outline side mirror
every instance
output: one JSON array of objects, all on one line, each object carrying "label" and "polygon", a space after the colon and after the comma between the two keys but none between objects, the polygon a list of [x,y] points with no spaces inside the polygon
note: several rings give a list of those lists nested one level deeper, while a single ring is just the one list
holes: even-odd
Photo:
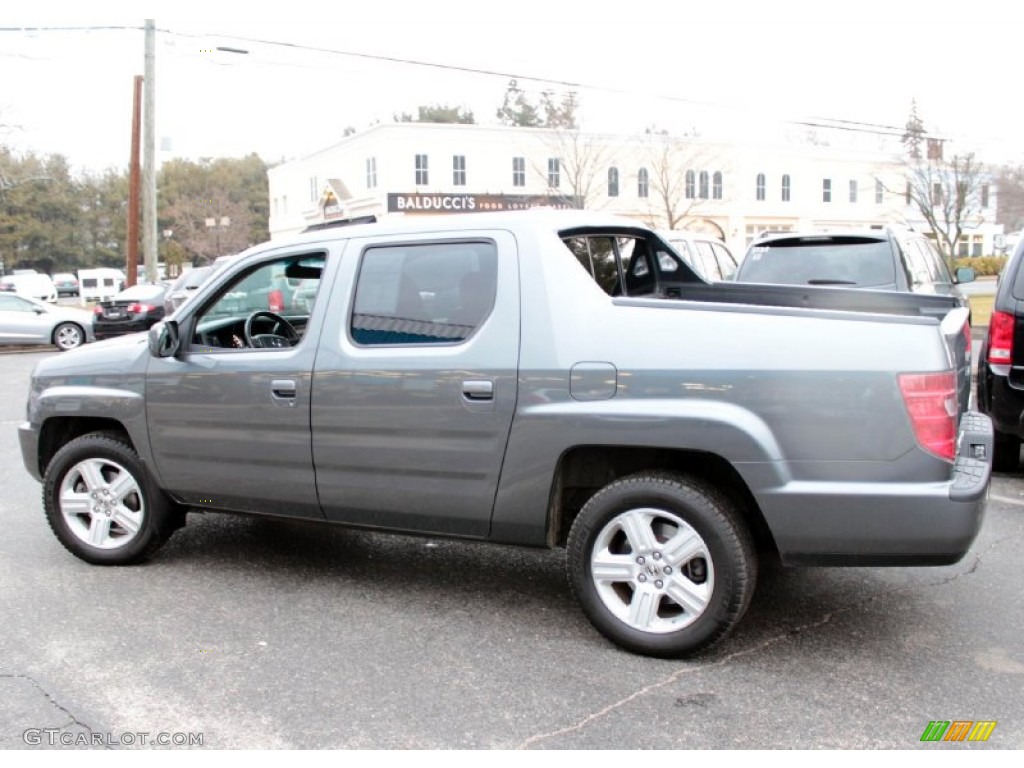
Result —
[{"label": "side mirror", "polygon": [[961,267],[956,270],[955,281],[959,284],[973,282],[976,278],[976,273],[974,269],[969,267]]},{"label": "side mirror", "polygon": [[174,357],[180,349],[180,339],[178,323],[173,320],[165,320],[154,325],[149,331],[148,342],[151,355],[155,357]]}]

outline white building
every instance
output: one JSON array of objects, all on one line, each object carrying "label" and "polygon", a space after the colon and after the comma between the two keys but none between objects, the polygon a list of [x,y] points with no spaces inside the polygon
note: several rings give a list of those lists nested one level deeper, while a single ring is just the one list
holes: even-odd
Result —
[{"label": "white building", "polygon": [[[632,217],[659,228],[689,228],[721,236],[739,255],[760,232],[882,227],[888,224],[907,225],[927,232],[928,227],[907,197],[906,169],[899,160],[899,141],[875,135],[810,134],[804,129],[766,143],[727,143],[658,134],[628,136],[483,125],[397,123],[376,125],[313,154],[269,169],[270,232],[273,239],[339,219],[550,206],[590,208]],[[995,224],[995,184],[985,184],[981,192],[983,209],[971,222],[957,249],[963,256],[994,253],[994,236],[1003,230]]]}]

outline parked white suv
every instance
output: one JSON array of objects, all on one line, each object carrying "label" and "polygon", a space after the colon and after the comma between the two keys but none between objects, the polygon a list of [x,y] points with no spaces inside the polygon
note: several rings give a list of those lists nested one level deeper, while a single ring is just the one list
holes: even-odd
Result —
[{"label": "parked white suv", "polygon": [[30,298],[51,303],[57,303],[57,293],[56,286],[48,275],[40,273],[23,273],[10,275],[0,278],[4,290],[12,291],[20,295]]},{"label": "parked white suv", "polygon": [[706,280],[713,281],[730,280],[737,269],[738,262],[724,242],[709,235],[682,230],[666,230],[659,233],[683,258],[690,267]]}]

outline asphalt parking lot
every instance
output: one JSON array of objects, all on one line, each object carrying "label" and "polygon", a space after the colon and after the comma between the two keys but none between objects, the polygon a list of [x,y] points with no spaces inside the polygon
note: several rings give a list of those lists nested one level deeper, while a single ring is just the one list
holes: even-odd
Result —
[{"label": "asphalt parking lot", "polygon": [[[151,744],[160,734],[200,734],[205,748],[886,748],[930,750],[1024,748],[1024,625],[1019,554],[1024,543],[1024,477],[996,475],[982,532],[968,556],[955,566],[927,569],[764,569],[751,609],[735,634],[708,655],[689,661],[654,660],[622,653],[592,629],[574,603],[563,574],[564,553],[375,534],[307,524],[196,513],[148,565],[101,569],[76,560],[57,543],[43,517],[39,486],[23,468],[16,435],[32,366],[51,351],[0,354],[6,396],[0,403],[0,509],[5,523],[0,541],[0,582],[5,606],[0,651],[0,748],[83,746],[130,748]],[[929,721],[996,721],[987,742],[933,743],[920,741]]]}]

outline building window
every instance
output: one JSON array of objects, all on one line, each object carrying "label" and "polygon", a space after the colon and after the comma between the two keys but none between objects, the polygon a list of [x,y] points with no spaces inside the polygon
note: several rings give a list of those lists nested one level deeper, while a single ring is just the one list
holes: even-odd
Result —
[{"label": "building window", "polygon": [[699,197],[702,199],[708,199],[709,195],[709,174],[705,171],[701,171],[699,177]]},{"label": "building window", "polygon": [[791,199],[791,181],[789,173],[782,176],[781,191],[781,198],[783,202],[789,202]]},{"label": "building window", "polygon": [[832,194],[832,184],[831,179],[823,179],[822,186],[822,201],[826,203],[831,202]]},{"label": "building window", "polygon": [[883,201],[884,189],[882,181],[880,179],[876,179],[875,186],[875,203],[880,205]]},{"label": "building window", "polygon": [[617,197],[619,194],[619,173],[617,168],[611,167],[608,171],[608,197]]},{"label": "building window", "polygon": [[318,200],[319,194],[318,180],[317,177],[311,177],[309,181],[310,181],[310,201],[315,203]]},{"label": "building window", "polygon": [[416,185],[425,185],[429,184],[428,156],[425,154],[417,154],[415,157],[415,181]]},{"label": "building window", "polygon": [[560,185],[560,162],[558,158],[548,158],[548,186],[551,188],[558,188]]},{"label": "building window", "polygon": [[453,155],[453,186],[466,186],[466,161],[464,155]]},{"label": "building window", "polygon": [[273,204],[273,215],[278,217],[279,213],[279,199],[274,197]]},{"label": "building window", "polygon": [[932,184],[932,200],[931,202],[932,206],[941,205],[943,200],[943,192],[941,183],[937,182]]},{"label": "building window", "polygon": [[981,186],[980,194],[981,202],[981,207],[985,208],[989,208],[989,185],[985,184]]},{"label": "building window", "polygon": [[377,185],[377,166],[375,157],[366,158],[366,185],[368,189],[374,189]]},{"label": "building window", "polygon": [[526,179],[526,166],[524,157],[513,157],[513,186],[518,187],[524,187]]},{"label": "building window", "polygon": [[288,199],[287,195],[282,197],[282,214],[287,215],[288,211]]},{"label": "building window", "polygon": [[685,197],[688,199],[694,199],[696,195],[695,171],[691,170],[687,170],[685,176]]},{"label": "building window", "polygon": [[764,201],[766,196],[765,189],[765,185],[766,181],[765,174],[759,173],[756,177],[756,200],[760,201]]},{"label": "building window", "polygon": [[646,168],[640,168],[638,172],[638,197],[643,198],[647,198],[649,195],[649,176]]},{"label": "building window", "polygon": [[912,201],[912,189],[910,181],[907,181],[905,189],[905,204],[909,206]]},{"label": "building window", "polygon": [[714,172],[712,179],[712,197],[717,200],[721,200],[723,196],[723,176],[721,172]]},{"label": "building window", "polygon": [[856,180],[849,180],[849,203],[856,203],[858,195],[858,184]]}]

